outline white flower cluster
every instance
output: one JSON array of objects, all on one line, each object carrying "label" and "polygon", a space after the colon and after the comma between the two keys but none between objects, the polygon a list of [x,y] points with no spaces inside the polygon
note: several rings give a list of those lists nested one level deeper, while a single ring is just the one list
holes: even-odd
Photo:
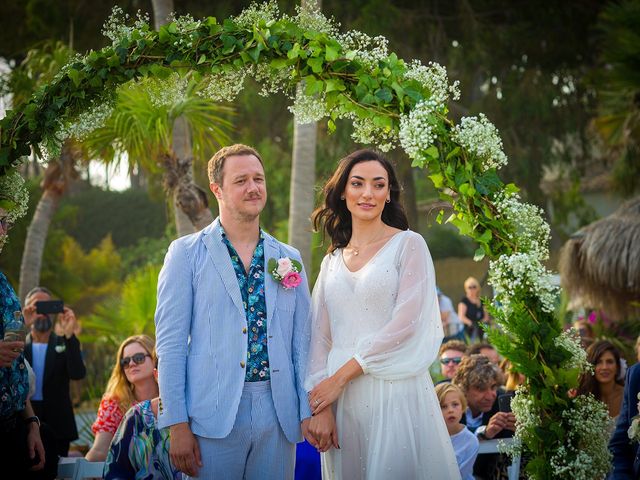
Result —
[{"label": "white flower cluster", "polygon": [[609,415],[605,404],[595,399],[591,394],[577,396],[572,402],[572,406],[562,411],[562,421],[566,425],[565,430],[567,437],[566,443],[556,450],[550,460],[550,464],[554,471],[554,478],[572,480],[588,480],[604,478],[610,467],[611,455],[607,447],[613,422]]},{"label": "white flower cluster", "polygon": [[299,124],[306,124],[315,122],[320,120],[328,115],[325,98],[324,94],[313,96],[306,95],[302,89],[299,88],[293,105],[288,107],[288,110],[295,116],[295,121]]},{"label": "white flower cluster", "polygon": [[[177,73],[173,73],[166,78],[161,80],[152,79],[146,83],[144,91],[147,93],[151,102],[156,108],[171,107],[186,100],[186,91],[190,81],[187,76],[183,76]],[[131,83],[129,88],[136,89],[140,89],[139,84]]]},{"label": "white flower cluster", "polygon": [[482,113],[477,117],[462,117],[460,124],[455,126],[452,132],[452,138],[471,153],[475,154],[482,161],[482,170],[485,171],[493,168],[497,169],[507,164],[507,158],[503,151],[503,144],[496,127]]},{"label": "white flower cluster", "polygon": [[405,79],[412,79],[418,82],[430,92],[430,99],[438,104],[442,104],[446,103],[450,95],[454,101],[459,100],[460,96],[459,81],[455,81],[452,85],[449,85],[446,68],[434,62],[429,62],[428,66],[423,65],[419,60],[413,60],[408,66],[408,68],[404,75]]},{"label": "white flower cluster", "polygon": [[378,62],[387,58],[389,54],[388,49],[388,40],[383,36],[371,37],[365,33],[353,30],[337,35],[337,40],[342,46],[347,58],[352,58],[359,61],[370,68],[378,67]]},{"label": "white flower cluster", "polygon": [[436,111],[439,106],[437,102],[431,98],[427,100],[419,102],[409,114],[401,116],[399,135],[400,143],[404,150],[410,158],[418,160],[423,158],[422,152],[432,145],[436,139],[436,135],[434,131],[434,125],[436,121]]},{"label": "white flower cluster", "polygon": [[240,69],[234,69],[209,75],[204,78],[202,83],[203,87],[198,93],[204,98],[210,99],[217,102],[232,102],[243,89],[245,79],[253,70],[250,66],[246,66]]},{"label": "white flower cluster", "polygon": [[261,3],[253,2],[238,15],[231,18],[238,26],[247,30],[253,30],[253,26],[263,21],[268,24],[277,21],[280,14],[277,2],[274,0],[269,0],[271,1]]},{"label": "white flower cluster", "polygon": [[542,264],[539,258],[531,253],[515,253],[511,255],[502,254],[497,260],[490,262],[489,282],[496,288],[497,293],[496,297],[507,309],[512,299],[517,293],[520,298],[524,292],[528,292],[540,300],[542,310],[548,313],[554,312],[558,291],[551,281],[551,274]]},{"label": "white flower cluster", "polygon": [[15,170],[10,170],[6,175],[0,176],[0,206],[7,211],[7,218],[10,223],[14,223],[18,219],[24,216],[27,212],[29,195],[26,187],[24,178]]},{"label": "white flower cluster", "polygon": [[129,22],[130,16],[123,11],[119,6],[114,6],[112,10],[111,14],[103,26],[102,33],[104,36],[110,39],[113,45],[117,44],[122,38],[128,38],[134,30],[137,30],[149,25],[149,17],[147,13],[141,13],[139,10],[136,16],[136,21],[131,25],[126,25]]},{"label": "white flower cluster", "polygon": [[561,367],[565,369],[570,369],[577,368],[582,372],[589,372],[593,373],[593,366],[587,359],[587,354],[582,346],[579,334],[575,329],[571,329],[564,331],[554,339],[554,344],[558,347],[565,349],[572,356]]},{"label": "white flower cluster", "polygon": [[61,128],[58,134],[62,140],[70,137],[82,141],[92,132],[104,126],[107,120],[112,114],[114,109],[114,105],[112,101],[107,101],[101,99],[90,102],[92,103],[87,109],[82,111],[79,115]]},{"label": "white flower cluster", "polygon": [[397,134],[395,130],[388,128],[382,128],[375,125],[371,119],[365,119],[355,116],[353,119],[353,131],[350,137],[356,142],[367,145],[375,145],[381,152],[387,152],[393,148],[397,142]]},{"label": "white flower cluster", "polygon": [[513,241],[517,246],[518,250],[531,253],[538,257],[541,260],[547,260],[549,256],[548,246],[550,235],[550,228],[544,219],[542,209],[534,205],[521,202],[519,195],[515,193],[507,194],[500,192],[495,199],[495,205],[500,215],[513,229],[509,235],[509,240]]},{"label": "white flower cluster", "polygon": [[331,37],[337,37],[340,24],[335,22],[333,19],[329,19],[323,15],[317,5],[311,2],[306,2],[305,7],[296,6],[296,16],[290,19],[302,29],[306,31],[314,31],[324,33]]},{"label": "white flower cluster", "polygon": [[540,414],[534,409],[534,402],[529,394],[528,394],[521,385],[516,391],[516,393],[511,402],[511,408],[516,418],[516,427],[515,438],[521,441],[513,442],[513,450],[521,448],[522,444],[521,440],[526,438],[529,433],[534,431],[535,427],[540,426]]},{"label": "white flower cluster", "polygon": [[284,68],[274,69],[267,63],[259,63],[255,68],[253,75],[256,82],[260,87],[259,95],[266,97],[274,93],[284,92],[286,96],[292,97],[292,94],[289,92],[294,90],[290,88],[292,76],[295,67],[289,66]]}]

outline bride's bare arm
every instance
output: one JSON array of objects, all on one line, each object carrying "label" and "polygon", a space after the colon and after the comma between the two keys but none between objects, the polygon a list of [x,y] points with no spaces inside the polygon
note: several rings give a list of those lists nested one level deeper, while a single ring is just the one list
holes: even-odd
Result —
[{"label": "bride's bare arm", "polygon": [[336,371],[336,373],[322,381],[312,389],[309,395],[309,401],[312,412],[314,416],[323,411],[334,402],[337,400],[348,383],[364,373],[360,363],[354,358],[352,358]]}]

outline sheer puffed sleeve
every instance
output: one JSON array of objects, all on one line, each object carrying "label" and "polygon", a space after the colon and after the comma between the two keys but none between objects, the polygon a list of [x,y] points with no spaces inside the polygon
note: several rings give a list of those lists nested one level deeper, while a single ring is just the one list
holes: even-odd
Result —
[{"label": "sheer puffed sleeve", "polygon": [[312,317],[311,328],[311,340],[306,380],[305,381],[305,388],[308,392],[317,384],[328,376],[327,371],[327,360],[332,344],[330,322],[327,308],[325,300],[325,285],[328,269],[328,264],[330,260],[330,254],[323,259],[318,277],[312,292],[311,313]]},{"label": "sheer puffed sleeve", "polygon": [[362,338],[358,342],[354,357],[360,364],[365,373],[388,380],[404,378],[427,372],[429,366],[435,359],[444,334],[441,323],[437,298],[434,267],[427,245],[421,235],[413,232],[407,232],[397,253],[396,264],[398,271],[398,291],[390,320],[378,331]]}]

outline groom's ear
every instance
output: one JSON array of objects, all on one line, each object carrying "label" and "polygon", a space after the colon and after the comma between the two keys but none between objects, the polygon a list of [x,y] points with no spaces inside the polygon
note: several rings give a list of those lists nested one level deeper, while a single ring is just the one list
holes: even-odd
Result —
[{"label": "groom's ear", "polygon": [[221,186],[217,183],[213,182],[209,184],[209,186],[211,191],[217,199],[220,199],[221,197]]}]

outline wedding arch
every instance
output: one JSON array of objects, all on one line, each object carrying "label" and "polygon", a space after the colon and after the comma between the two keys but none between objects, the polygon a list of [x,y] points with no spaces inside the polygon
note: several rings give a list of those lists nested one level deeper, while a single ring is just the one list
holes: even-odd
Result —
[{"label": "wedding arch", "polygon": [[[12,111],[1,121],[0,176],[10,173],[34,147],[43,154],[56,155],[65,137],[81,137],[101,125],[108,116],[118,87],[149,77],[165,82],[168,95],[186,74],[204,84],[200,94],[217,101],[230,101],[241,91],[247,75],[258,80],[265,95],[281,92],[294,100],[290,109],[300,123],[327,118],[329,132],[336,129],[336,119],[349,119],[354,124],[353,140],[385,150],[400,144],[415,166],[424,168],[443,199],[453,204],[452,216],[437,219],[454,224],[462,234],[473,238],[479,245],[474,259],[490,258],[490,282],[497,292],[492,313],[498,326],[488,334],[500,352],[528,379],[512,403],[518,423],[514,453],[524,448],[530,456],[526,471],[534,478],[589,479],[604,476],[610,464],[606,446],[608,417],[605,407],[591,397],[571,398],[568,392],[577,386],[579,375],[589,366],[579,342],[573,334],[565,331],[554,311],[558,294],[543,263],[548,257],[549,228],[538,207],[521,202],[516,185],[503,183],[496,172],[508,162],[497,130],[484,115],[463,118],[456,125],[449,116],[447,103],[459,97],[457,81],[450,85],[445,68],[435,63],[405,62],[389,51],[385,37],[372,37],[357,31],[340,32],[336,25],[314,9],[299,9],[296,16],[280,15],[275,2],[250,6],[239,15],[220,22],[212,17],[202,20],[182,16],[154,32],[143,18],[129,24],[112,16],[105,29],[113,44],[74,59],[19,111]],[[295,86],[303,81],[304,90],[295,96]]]}]

